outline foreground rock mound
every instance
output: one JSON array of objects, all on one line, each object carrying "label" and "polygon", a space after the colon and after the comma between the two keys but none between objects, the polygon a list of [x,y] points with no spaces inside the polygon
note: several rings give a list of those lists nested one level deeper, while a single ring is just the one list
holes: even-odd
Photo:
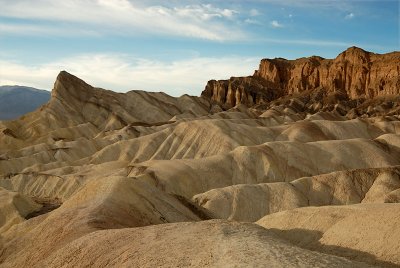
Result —
[{"label": "foreground rock mound", "polygon": [[67,245],[55,253],[54,257],[42,263],[47,267],[57,267],[62,266],[66,267],[87,266],[103,267],[110,266],[119,267],[124,266],[139,267],[243,267],[254,266],[285,267],[366,267],[369,266],[342,258],[314,252],[296,247],[275,236],[270,232],[253,224],[221,221],[207,221],[199,223],[180,223],[151,226],[143,228],[98,231],[82,237]]},{"label": "foreground rock mound", "polygon": [[[400,265],[399,248],[400,152],[399,100],[393,97],[379,95],[396,93],[398,89],[393,60],[398,54],[377,55],[351,48],[333,61],[316,58],[287,62],[280,59],[265,62],[255,76],[235,79],[226,91],[216,90],[219,100],[213,95],[172,97],[162,93],[132,91],[122,94],[94,87],[66,72],[61,72],[56,80],[50,101],[39,109],[16,120],[0,122],[0,267],[105,267],[138,266],[143,267],[170,266],[217,267],[223,266],[320,267],[389,267]],[[359,68],[366,68],[369,81],[362,90],[371,86],[374,90],[357,95]],[[339,89],[332,89],[326,72],[341,73],[342,67],[346,75],[338,80]],[[388,73],[382,94],[374,92],[380,72],[375,67]],[[296,74],[300,65],[303,70],[301,79]],[[288,64],[293,73],[284,71]],[[218,87],[219,82],[214,80],[212,87]]]},{"label": "foreground rock mound", "polygon": [[341,206],[310,207],[286,211],[269,215],[263,218],[256,223],[274,232],[280,236],[304,248],[341,256],[356,260],[366,261],[378,265],[390,267],[398,267],[400,264],[398,253],[400,249],[399,241],[400,237],[400,231],[396,226],[400,218],[400,204],[361,204],[363,205]]}]

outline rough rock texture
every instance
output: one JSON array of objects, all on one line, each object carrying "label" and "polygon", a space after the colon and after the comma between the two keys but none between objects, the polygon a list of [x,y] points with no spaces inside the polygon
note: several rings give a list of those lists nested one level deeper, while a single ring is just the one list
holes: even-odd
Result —
[{"label": "rough rock texture", "polygon": [[293,60],[288,60],[280,58],[262,60],[258,69],[253,76],[219,81],[210,80],[201,95],[224,107],[229,108],[241,103],[251,106],[255,104],[261,104],[285,96],[306,91],[322,90],[327,95],[341,94],[343,99],[350,100],[365,98],[370,99],[380,96],[390,96],[400,94],[400,52],[395,52],[381,55],[368,52],[356,47],[351,47],[340,54],[334,59],[326,59],[315,56]]},{"label": "rough rock texture", "polygon": [[253,105],[273,100],[280,96],[280,92],[273,90],[267,90],[275,85],[262,77],[252,76],[254,77],[233,77],[228,80],[212,80],[208,82],[205,89],[201,95],[218,104],[220,104],[225,108],[231,108],[239,104],[244,104],[248,106],[253,106]]}]

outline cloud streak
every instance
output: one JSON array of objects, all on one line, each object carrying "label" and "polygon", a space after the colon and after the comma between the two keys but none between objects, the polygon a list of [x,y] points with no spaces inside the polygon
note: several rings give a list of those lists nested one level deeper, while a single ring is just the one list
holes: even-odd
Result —
[{"label": "cloud streak", "polygon": [[17,84],[47,89],[51,89],[55,79],[59,71],[65,70],[77,76],[94,85],[122,92],[133,89],[138,89],[152,91],[162,91],[175,96],[186,94],[199,95],[209,79],[225,79],[231,75],[238,76],[249,75],[258,67],[259,58],[248,58],[235,56],[219,58],[200,57],[177,61],[164,62],[132,57],[128,55],[104,54],[94,54],[92,55],[81,55],[49,63],[30,66],[7,60],[0,60],[0,84],[12,85]]},{"label": "cloud streak", "polygon": [[[129,34],[139,34],[150,33],[164,35],[171,35],[219,41],[241,39],[245,35],[239,29],[225,23],[234,18],[238,11],[226,8],[217,8],[210,4],[204,5],[199,4],[173,7],[169,7],[160,5],[142,6],[137,3],[126,0],[99,0],[65,1],[37,0],[33,3],[29,0],[16,0],[12,1],[0,0],[0,16],[23,20],[32,20],[37,23],[34,27],[39,27],[43,21],[59,23],[52,27],[46,24],[47,34],[58,30],[62,32],[61,28],[65,27],[65,22],[70,27],[75,27],[76,29],[85,28],[88,32]],[[20,25],[8,23],[7,28],[18,27]],[[41,33],[41,31],[30,31],[26,28],[26,33]],[[11,34],[12,30],[7,32]]]}]

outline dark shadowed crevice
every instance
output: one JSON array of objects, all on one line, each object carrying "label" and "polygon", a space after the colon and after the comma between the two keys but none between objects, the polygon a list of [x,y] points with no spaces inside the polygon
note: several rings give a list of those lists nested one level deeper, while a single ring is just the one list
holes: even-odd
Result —
[{"label": "dark shadowed crevice", "polygon": [[174,197],[182,204],[190,210],[197,216],[202,220],[209,220],[215,218],[213,217],[212,217],[211,213],[205,210],[204,208],[200,207],[191,201],[184,197],[179,195],[173,194]]},{"label": "dark shadowed crevice", "polygon": [[58,208],[62,205],[62,202],[57,198],[52,199],[48,198],[41,198],[33,197],[32,199],[37,203],[42,205],[41,209],[38,210],[28,214],[25,217],[26,220],[45,214],[46,214]]}]

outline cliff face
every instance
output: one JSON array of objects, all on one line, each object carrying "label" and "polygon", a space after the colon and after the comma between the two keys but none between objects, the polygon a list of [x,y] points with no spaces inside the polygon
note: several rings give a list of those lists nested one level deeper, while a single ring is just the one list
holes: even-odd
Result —
[{"label": "cliff face", "polygon": [[273,59],[263,59],[253,76],[242,78],[232,78],[228,80],[215,81],[213,80],[208,83],[202,95],[223,106],[229,108],[241,103],[250,106],[270,101],[280,97],[315,89],[323,89],[327,94],[339,92],[346,95],[348,99],[356,99],[363,98],[370,99],[375,97],[399,94],[400,90],[400,52],[395,52],[384,54],[375,54],[355,47],[351,47],[340,54],[334,59],[326,59],[315,56],[293,60],[288,60],[279,58]]},{"label": "cliff face", "polygon": [[250,76],[248,77],[232,77],[228,80],[210,80],[207,84],[205,89],[202,93],[202,96],[224,106],[224,108],[229,108],[233,107],[237,104],[242,103],[248,106],[252,106],[259,103],[276,99],[278,91],[269,89],[275,85],[262,77],[254,76]]}]

